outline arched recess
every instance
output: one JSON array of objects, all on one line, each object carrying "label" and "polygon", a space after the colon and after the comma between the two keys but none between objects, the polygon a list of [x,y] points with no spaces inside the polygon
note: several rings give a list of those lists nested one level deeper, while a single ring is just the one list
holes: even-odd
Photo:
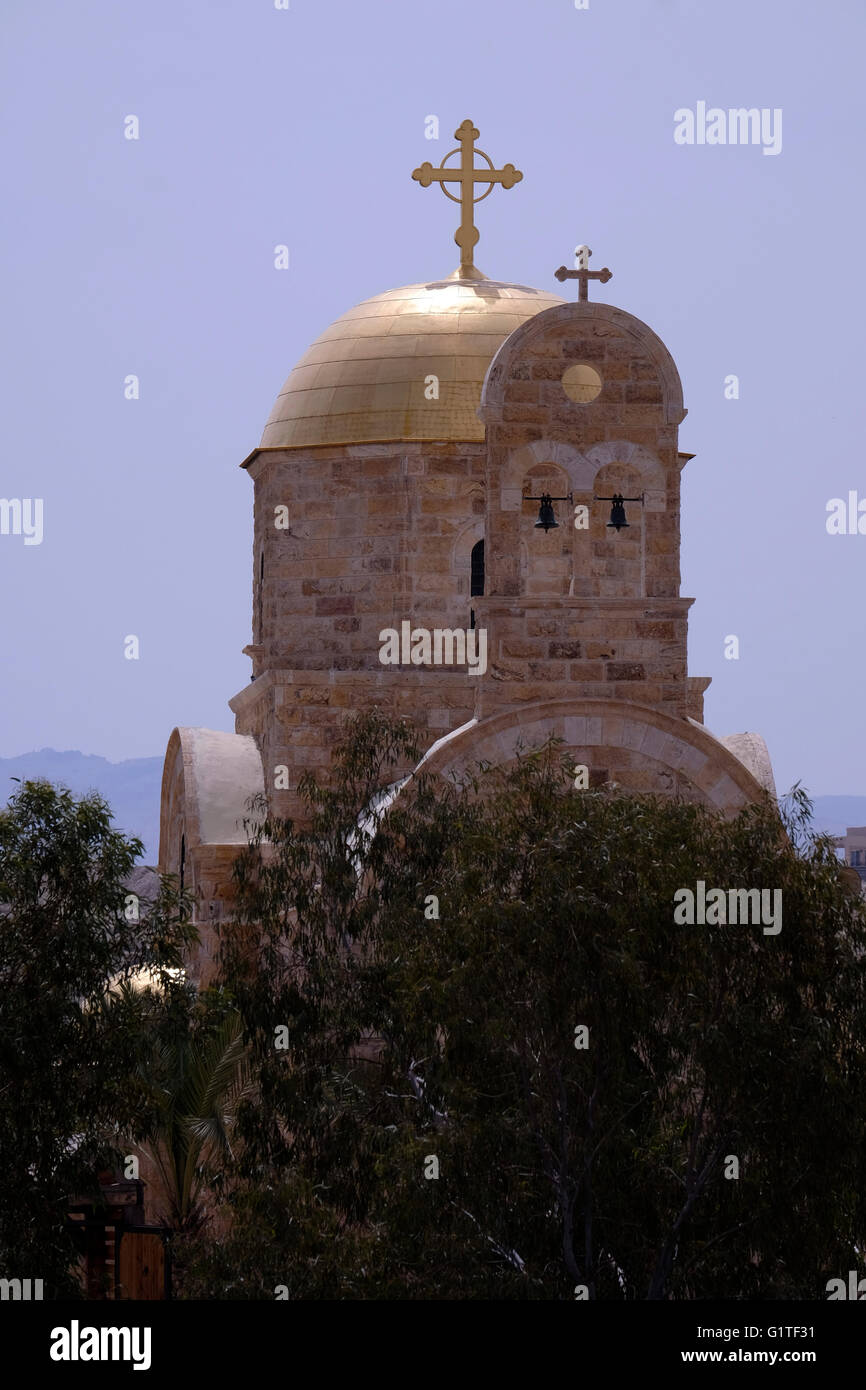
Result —
[{"label": "arched recess", "polygon": [[470,574],[470,598],[481,597],[485,592],[485,543],[482,537],[473,545],[470,558],[471,567]]},{"label": "arched recess", "polygon": [[[469,603],[472,598],[472,554],[477,544],[485,539],[485,529],[483,520],[478,520],[465,527],[458,535],[453,544],[451,559],[451,571],[455,579],[456,592]],[[519,540],[519,570],[522,580],[526,576],[529,563],[528,547],[525,540],[522,536]],[[485,550],[485,595],[489,590],[489,558]]]},{"label": "arched recess", "polygon": [[460,597],[468,602],[471,596],[472,554],[475,545],[484,539],[485,530],[483,518],[479,518],[466,526],[459,532],[453,544],[452,550],[451,569],[456,581],[456,590]]},{"label": "arched recess", "polygon": [[[501,512],[512,513],[507,522],[508,533],[518,537],[529,561],[521,568],[520,592],[530,596],[569,594],[580,597],[640,597],[646,595],[645,514],[667,509],[665,470],[653,449],[625,440],[602,442],[583,453],[570,444],[543,439],[517,448],[509,452],[502,469],[499,501]],[[547,534],[534,530],[539,504],[526,502],[527,493],[537,497],[544,490],[559,498],[571,494],[573,506],[587,508],[581,518],[566,501],[553,505],[560,528]],[[607,530],[611,503],[594,503],[596,491],[607,497],[615,491],[644,499],[627,509],[631,531],[617,534]],[[599,486],[599,479],[610,481],[610,487]],[[620,472],[622,487],[615,485]]]},{"label": "arched recess", "polygon": [[521,506],[522,480],[538,464],[557,465],[568,480],[568,489],[576,494],[593,492],[597,473],[606,464],[620,462],[633,468],[639,474],[643,489],[652,496],[652,510],[664,510],[666,485],[664,469],[657,455],[648,447],[625,440],[609,441],[593,446],[584,454],[573,446],[550,440],[540,440],[517,448],[509,453],[501,473],[500,506],[503,511],[517,510]]},{"label": "arched recess", "polygon": [[602,469],[613,464],[626,465],[634,471],[640,479],[641,489],[644,494],[644,509],[651,511],[664,511],[667,503],[667,491],[665,470],[658,456],[648,447],[625,440],[614,440],[596,444],[587,451],[586,458],[593,471],[593,488]]},{"label": "arched recess", "polygon": [[500,476],[499,509],[504,512],[521,511],[523,507],[524,479],[540,465],[556,468],[567,483],[566,491],[592,486],[587,459],[574,446],[546,439],[521,446],[511,451],[504,462]]},{"label": "arched recess", "polygon": [[[633,466],[617,461],[603,464],[596,475],[593,493],[584,495],[589,510],[590,522],[588,531],[577,535],[576,571],[586,582],[578,591],[582,594],[603,598],[622,598],[643,597],[646,593],[646,573],[644,503],[635,499],[643,496],[641,476]],[[625,526],[617,530],[611,523],[613,497],[618,495],[624,497]]]},{"label": "arched recess", "polygon": [[569,594],[572,577],[572,513],[568,501],[558,500],[552,503],[557,525],[546,532],[537,525],[540,518],[540,498],[546,494],[559,500],[570,493],[570,479],[567,471],[560,463],[544,460],[531,463],[521,480],[521,492],[523,499],[520,518],[519,542],[528,559],[525,571],[521,576],[521,592],[530,597],[562,596]]},{"label": "arched recess", "polygon": [[618,701],[565,701],[543,702],[476,722],[444,738],[424,761],[425,769],[456,779],[482,760],[499,766],[514,761],[519,753],[539,746],[552,737],[560,738],[575,760],[588,766],[591,781],[613,782],[629,791],[680,795],[731,815],[767,794],[750,770],[726,747],[694,722],[676,719],[651,708]]}]

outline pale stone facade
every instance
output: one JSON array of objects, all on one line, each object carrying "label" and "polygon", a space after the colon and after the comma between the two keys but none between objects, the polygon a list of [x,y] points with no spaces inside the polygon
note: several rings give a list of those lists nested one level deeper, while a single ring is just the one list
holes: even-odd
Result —
[{"label": "pale stone facade", "polygon": [[[591,783],[615,782],[627,789],[679,794],[731,812],[774,786],[766,747],[755,733],[717,739],[702,726],[706,679],[687,675],[687,618],[692,599],[680,597],[680,474],[689,456],[678,452],[678,427],[685,414],[678,371],[664,344],[646,325],[624,311],[599,303],[573,303],[474,275],[389,292],[353,309],[317,340],[282,390],[260,446],[244,464],[254,483],[253,680],[231,702],[237,733],[176,730],[169,743],[163,787],[160,868],[189,876],[204,923],[225,914],[246,799],[264,790],[277,814],[298,815],[297,778],[310,769],[325,778],[345,715],[375,706],[412,719],[431,753],[428,764],[447,776],[481,757],[502,761],[555,732],[590,771]],[[382,630],[470,630],[487,637],[487,667],[482,675],[443,665],[382,665]],[[593,369],[601,383],[595,398],[572,400],[562,376],[576,367]],[[541,493],[554,495],[558,527],[546,533],[535,526]],[[628,529],[607,526],[613,493],[640,500],[626,503]],[[483,593],[470,593],[473,550],[484,541]]]},{"label": "pale stone facade", "polygon": [[844,836],[836,837],[834,844],[843,851],[844,862],[854,870],[859,878],[861,895],[866,897],[866,826],[861,827],[848,827]]}]

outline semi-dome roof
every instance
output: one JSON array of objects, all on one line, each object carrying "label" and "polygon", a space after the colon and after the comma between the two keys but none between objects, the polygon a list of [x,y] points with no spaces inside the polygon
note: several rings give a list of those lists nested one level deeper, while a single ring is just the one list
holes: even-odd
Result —
[{"label": "semi-dome roof", "polygon": [[[395,288],[364,301],[344,314],[320,335],[292,371],[278,397],[265,428],[260,447],[293,447],[385,441],[436,440],[470,442],[484,440],[484,428],[476,413],[487,368],[502,342],[529,317],[564,301],[557,296],[512,283],[491,280],[476,271],[471,279],[456,272],[445,280]],[[438,399],[427,399],[434,391],[428,377],[438,377]]]}]

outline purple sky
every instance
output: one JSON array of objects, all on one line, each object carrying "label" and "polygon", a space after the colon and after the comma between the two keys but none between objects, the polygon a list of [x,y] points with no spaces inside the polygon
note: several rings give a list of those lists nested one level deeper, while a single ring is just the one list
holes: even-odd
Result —
[{"label": "purple sky", "polygon": [[[712,676],[705,717],[715,733],[757,729],[767,739],[781,789],[800,777],[814,793],[864,793],[864,536],[828,536],[826,502],[866,488],[863,448],[863,64],[866,12],[861,0],[728,0],[595,0],[582,12],[570,0],[292,1],[287,13],[268,0],[59,4],[6,0],[2,16],[3,250],[5,300],[0,497],[44,498],[43,544],[0,535],[4,672],[0,756],[49,745],[119,758],[160,754],[175,723],[233,728],[226,700],[249,681],[252,483],[237,466],[256,444],[280,384],[312,339],[351,304],[389,287],[447,275],[457,264],[455,205],[410,180],[415,165],[444,157],[459,121],[470,115],[496,165],[511,161],[525,173],[517,189],[495,191],[479,211],[477,262],[487,274],[561,292],[551,273],[584,241],[615,277],[592,295],[623,307],[654,327],[679,363],[688,409],[680,447],[698,455],[684,472],[683,593],[691,596],[690,673]],[[758,146],[675,145],[674,110],[697,106],[782,108],[782,153],[768,158]],[[291,270],[273,269],[274,244],[289,244]],[[124,400],[124,377],[139,374],[141,399]],[[124,660],[123,638],[138,635],[142,659]],[[427,114],[441,120],[440,142],[424,140]],[[723,658],[726,635],[740,637],[740,661]],[[124,117],[139,116],[140,140],[124,140]],[[726,374],[739,375],[740,400],[724,399]]]}]

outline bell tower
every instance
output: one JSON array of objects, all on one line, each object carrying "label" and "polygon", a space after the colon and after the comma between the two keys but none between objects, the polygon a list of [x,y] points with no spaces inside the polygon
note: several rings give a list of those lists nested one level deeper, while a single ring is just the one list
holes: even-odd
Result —
[{"label": "bell tower", "polygon": [[678,427],[685,415],[679,374],[665,345],[645,324],[625,311],[584,298],[587,278],[610,279],[610,271],[587,271],[588,248],[578,248],[579,269],[557,274],[581,279],[581,300],[542,311],[509,337],[491,362],[483,387],[479,415],[486,427],[486,592],[477,602],[478,622],[487,625],[492,678],[481,692],[480,717],[523,705],[530,699],[576,698],[637,702],[680,718],[702,718],[703,679],[690,684],[686,672],[687,614],[693,600],[680,597],[680,471],[689,456],[678,453]]},{"label": "bell tower", "polygon": [[680,472],[690,455],[679,453],[677,431],[685,415],[678,369],[660,338],[634,315],[589,299],[590,282],[608,282],[611,270],[589,271],[589,248],[578,247],[576,269],[556,271],[559,281],[578,280],[577,303],[510,281],[490,279],[475,265],[475,203],[521,183],[521,172],[476,148],[477,128],[467,119],[454,131],[458,144],[437,169],[422,163],[412,176],[424,188],[436,183],[460,207],[459,266],[451,275],[382,292],[354,306],[323,331],[287,376],[257,446],[243,463],[254,489],[251,679],[230,701],[236,731],[178,727],[168,740],[161,801],[160,868],[184,877],[205,932],[196,975],[206,979],[212,967],[212,925],[233,914],[232,864],[246,839],[245,817],[265,801],[274,815],[305,816],[300,784],[307,772],[326,784],[346,717],[373,708],[413,722],[429,770],[456,776],[481,761],[505,764],[524,750],[556,737],[597,785],[613,782],[635,791],[682,795],[729,812],[774,789],[767,749],[756,733],[717,738],[702,726],[705,679],[686,676],[687,615],[693,600],[680,596]]}]

